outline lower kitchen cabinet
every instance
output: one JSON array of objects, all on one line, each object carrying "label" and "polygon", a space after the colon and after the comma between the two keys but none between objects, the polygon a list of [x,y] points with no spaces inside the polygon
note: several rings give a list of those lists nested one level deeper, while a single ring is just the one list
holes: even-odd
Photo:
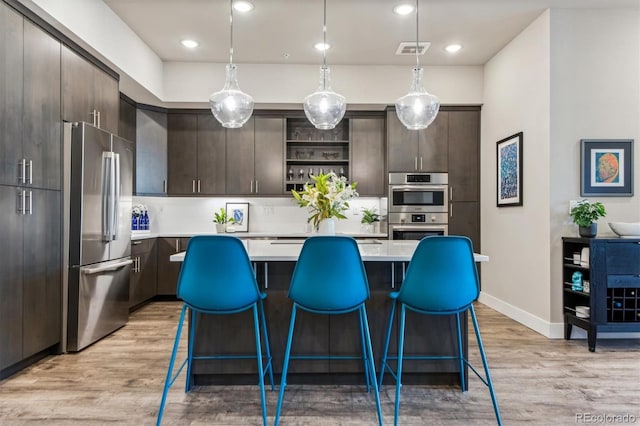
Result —
[{"label": "lower kitchen cabinet", "polygon": [[450,204],[448,228],[449,235],[460,235],[469,237],[472,241],[475,252],[480,252],[480,219],[479,202],[454,202]]},{"label": "lower kitchen cabinet", "polygon": [[181,262],[170,262],[169,257],[173,254],[186,250],[189,238],[158,238],[156,243],[157,245],[157,281],[156,294],[160,296],[176,296],[177,282],[181,266]]},{"label": "lower kitchen cabinet", "polygon": [[0,246],[0,336],[0,379],[6,375],[7,368],[22,361],[59,343],[61,336],[61,241],[61,200],[59,191],[41,190],[0,185],[0,238],[5,243]]},{"label": "lower kitchen cabinet", "polygon": [[130,275],[129,309],[133,308],[150,299],[156,295],[157,266],[156,247],[156,238],[140,240],[132,241],[131,255],[133,262]]}]

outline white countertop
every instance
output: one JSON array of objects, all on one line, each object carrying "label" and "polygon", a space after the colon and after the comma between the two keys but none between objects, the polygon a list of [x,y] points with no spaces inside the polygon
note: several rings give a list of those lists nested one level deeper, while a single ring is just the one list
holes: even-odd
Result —
[{"label": "white countertop", "polygon": [[[410,261],[414,251],[419,241],[406,241],[376,240],[372,243],[373,240],[365,240],[358,243],[359,250],[363,261],[375,261],[392,262],[401,261],[406,262]],[[276,240],[244,240],[243,242],[252,261],[260,262],[265,261],[296,261],[302,248],[303,240],[298,241]],[[170,255],[171,262],[182,262],[184,259],[185,252]],[[474,253],[474,260],[477,262],[489,262],[489,256]]]},{"label": "white countertop", "polygon": [[[320,235],[316,233],[302,233],[248,232],[235,232],[233,233],[226,233],[223,235],[231,235],[242,239],[247,238],[275,239],[280,238],[305,238]],[[131,238],[132,241],[136,240],[161,237],[174,238],[192,237],[196,235],[217,235],[215,231],[209,232],[193,233],[154,233],[147,231],[132,231]],[[342,234],[338,233],[337,235],[348,235],[357,238],[374,238],[387,239],[387,233],[356,233]]]}]

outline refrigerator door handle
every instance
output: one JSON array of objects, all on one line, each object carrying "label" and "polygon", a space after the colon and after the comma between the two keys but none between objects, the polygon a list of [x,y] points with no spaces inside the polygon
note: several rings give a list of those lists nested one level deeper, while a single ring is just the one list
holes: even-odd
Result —
[{"label": "refrigerator door handle", "polygon": [[133,263],[134,262],[130,259],[114,264],[92,268],[83,268],[82,270],[85,275],[90,275],[108,271],[114,271]]},{"label": "refrigerator door handle", "polygon": [[112,204],[112,228],[111,230],[112,240],[117,240],[119,235],[119,211],[121,194],[120,167],[120,157],[118,153],[113,153],[113,168],[112,179],[113,177],[112,189],[113,195],[114,193]]},{"label": "refrigerator door handle", "polygon": [[111,152],[104,151],[102,158],[102,232],[102,237],[103,241],[110,241],[111,237],[111,230],[110,228],[112,223],[111,216],[111,201],[110,199],[112,182],[111,178],[112,172]]}]

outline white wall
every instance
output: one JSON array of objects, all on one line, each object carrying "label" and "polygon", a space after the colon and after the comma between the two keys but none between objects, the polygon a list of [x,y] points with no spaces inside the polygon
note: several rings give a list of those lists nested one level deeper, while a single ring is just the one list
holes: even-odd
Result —
[{"label": "white wall", "polygon": [[[320,66],[292,64],[288,65],[270,64],[238,64],[238,81],[241,89],[252,96],[257,103],[294,103],[301,104],[304,97],[313,92],[318,86]],[[349,66],[331,65],[332,88],[347,98],[348,104],[393,104],[397,98],[405,94],[409,89],[412,77],[412,66]],[[173,62],[166,62],[164,68],[164,102],[207,102],[210,95],[222,88],[225,78],[225,64]],[[483,71],[481,66],[434,66],[425,68],[423,84],[428,91],[437,95],[443,104],[481,104],[483,95],[482,90]]]},{"label": "white wall", "polygon": [[[482,267],[482,300],[486,303],[540,332],[545,332],[550,318],[549,296],[550,292],[549,271],[549,207],[550,177],[549,173],[550,75],[549,55],[550,49],[550,14],[547,10],[485,65],[484,82],[484,105],[482,111],[481,156],[481,210],[482,252],[490,256],[491,261]],[[496,142],[519,131],[523,131],[523,207],[496,207]]]},{"label": "white wall", "polygon": [[[550,278],[553,283],[561,282],[561,236],[577,236],[577,228],[567,216],[569,201],[580,199],[580,139],[634,139],[635,165],[634,187],[636,195],[640,189],[640,83],[640,11],[620,10],[554,10],[551,15],[551,172],[550,215],[551,271]],[[611,221],[631,222],[640,220],[640,195],[632,197],[611,197],[593,198],[594,201],[601,201],[607,209],[607,217],[599,221],[598,235],[613,235],[607,224]],[[562,322],[561,291],[560,285],[553,285],[550,296],[551,322]]]}]

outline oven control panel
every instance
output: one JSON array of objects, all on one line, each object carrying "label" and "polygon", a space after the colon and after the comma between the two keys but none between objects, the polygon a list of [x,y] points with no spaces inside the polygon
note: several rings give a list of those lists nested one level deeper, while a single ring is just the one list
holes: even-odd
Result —
[{"label": "oven control panel", "polygon": [[389,223],[398,224],[447,224],[448,214],[446,213],[440,213],[434,212],[432,213],[389,213],[388,218]]}]

